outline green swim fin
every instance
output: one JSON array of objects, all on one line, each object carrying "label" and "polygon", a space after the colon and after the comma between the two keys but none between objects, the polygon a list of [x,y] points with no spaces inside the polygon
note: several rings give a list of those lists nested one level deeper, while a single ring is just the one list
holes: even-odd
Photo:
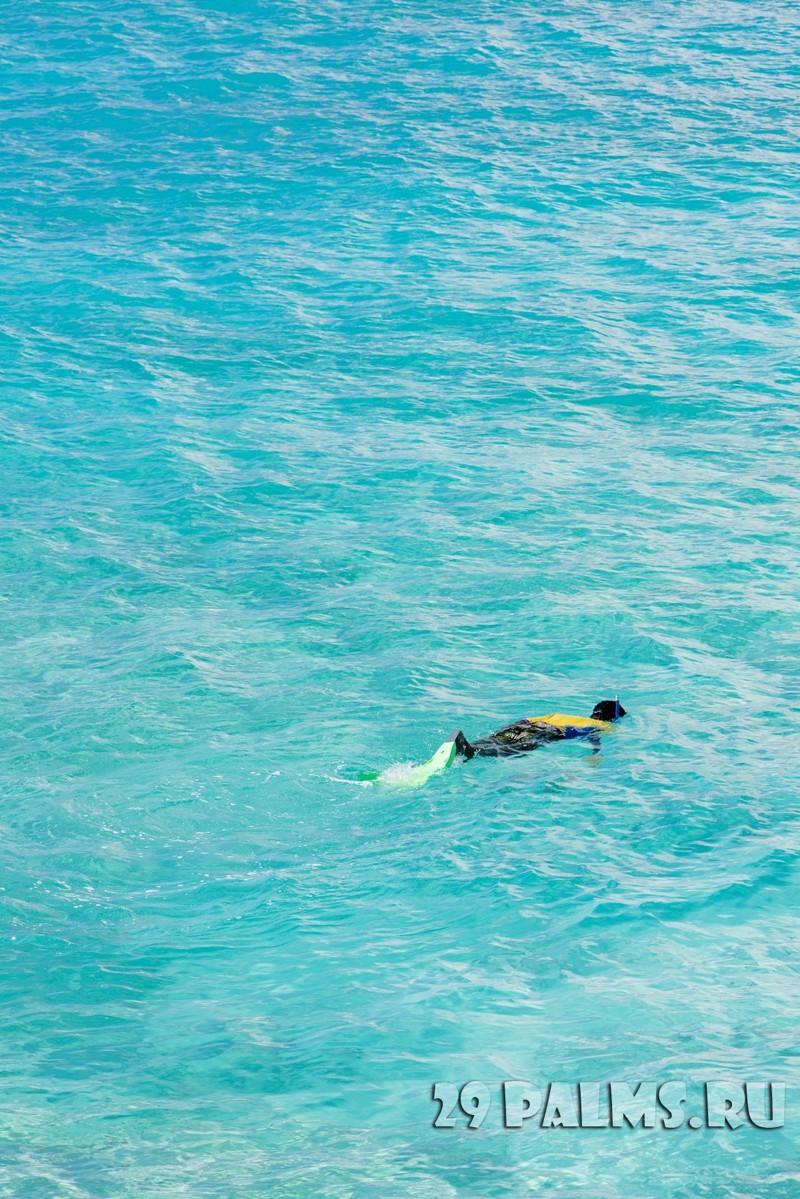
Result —
[{"label": "green swim fin", "polygon": [[457,750],[455,736],[453,739],[444,742],[427,762],[411,769],[409,777],[400,784],[409,787],[415,787],[423,785],[432,775],[442,772],[452,764],[456,756]]},{"label": "green swim fin", "polygon": [[454,733],[449,739],[440,746],[428,761],[393,777],[386,778],[383,774],[373,771],[363,771],[359,773],[359,781],[383,781],[397,787],[415,788],[423,785],[430,777],[447,769],[454,761],[458,751],[457,741],[458,733]]}]

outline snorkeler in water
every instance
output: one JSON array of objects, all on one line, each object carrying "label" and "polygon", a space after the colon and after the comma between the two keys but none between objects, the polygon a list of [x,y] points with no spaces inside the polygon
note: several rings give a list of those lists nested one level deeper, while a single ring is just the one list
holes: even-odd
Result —
[{"label": "snorkeler in water", "polygon": [[451,737],[456,746],[456,755],[469,759],[475,756],[505,757],[527,752],[554,741],[579,738],[588,740],[595,749],[599,749],[599,737],[601,732],[610,730],[615,722],[627,714],[618,699],[598,701],[589,718],[560,713],[524,718],[472,743],[468,742],[460,730]]},{"label": "snorkeler in water", "polygon": [[[427,762],[411,768],[401,781],[395,780],[396,785],[409,786],[420,786],[432,776],[451,766],[457,758],[470,759],[477,756],[504,757],[526,753],[554,741],[582,739],[590,743],[594,753],[599,752],[600,734],[613,728],[614,723],[627,714],[617,698],[598,702],[589,717],[554,712],[546,715],[524,718],[470,744],[461,730],[456,731],[437,750]],[[378,771],[366,771],[359,774],[360,781],[381,781],[384,776]]]}]

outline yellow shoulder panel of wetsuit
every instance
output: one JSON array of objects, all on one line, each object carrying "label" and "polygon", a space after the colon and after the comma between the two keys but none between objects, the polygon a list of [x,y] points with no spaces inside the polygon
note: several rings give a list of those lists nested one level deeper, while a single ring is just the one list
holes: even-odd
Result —
[{"label": "yellow shoulder panel of wetsuit", "polygon": [[613,728],[612,723],[579,716],[560,713],[552,713],[547,715],[527,718],[532,722],[548,724],[558,728],[590,728],[600,730],[609,730]]}]

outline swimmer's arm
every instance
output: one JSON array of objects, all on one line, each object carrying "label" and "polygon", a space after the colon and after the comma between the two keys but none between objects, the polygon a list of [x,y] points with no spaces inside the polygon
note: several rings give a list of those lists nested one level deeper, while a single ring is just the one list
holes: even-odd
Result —
[{"label": "swimmer's arm", "polygon": [[591,731],[586,738],[591,746],[591,757],[599,754],[601,750],[601,745],[599,733],[595,731]]}]

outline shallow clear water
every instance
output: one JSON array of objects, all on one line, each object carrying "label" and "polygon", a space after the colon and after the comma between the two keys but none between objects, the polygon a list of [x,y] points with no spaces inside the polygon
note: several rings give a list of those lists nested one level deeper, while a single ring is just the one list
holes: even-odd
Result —
[{"label": "shallow clear water", "polygon": [[[391,1196],[792,1197],[797,1194],[798,806],[798,168],[800,15],[790,2],[458,5],[54,0],[5,7],[0,42],[2,469],[2,940],[0,944],[1,1194],[27,1196]],[[788,1081],[787,1127],[773,1131],[506,1131],[493,1114],[479,1132],[433,1130],[435,1080],[720,1078]],[[472,737],[536,711],[579,711],[618,691],[632,716],[595,760],[574,745],[454,769],[419,791],[353,784],[358,769],[421,761],[457,726]]]}]

